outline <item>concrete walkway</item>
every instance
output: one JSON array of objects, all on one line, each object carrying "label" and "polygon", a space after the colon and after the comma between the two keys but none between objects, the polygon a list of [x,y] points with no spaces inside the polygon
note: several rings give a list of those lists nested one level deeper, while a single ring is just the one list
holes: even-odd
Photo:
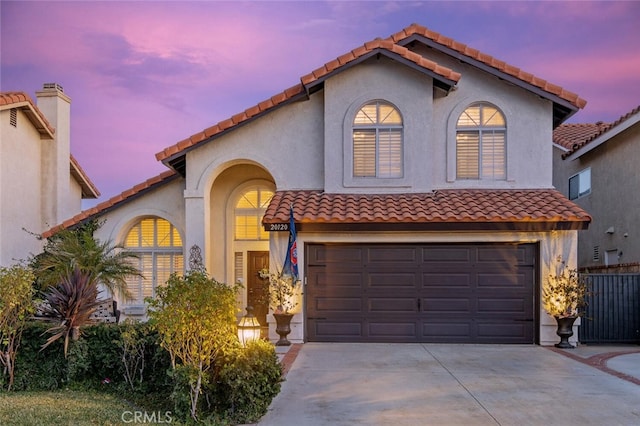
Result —
[{"label": "concrete walkway", "polygon": [[[281,392],[274,400],[266,416],[258,424],[262,426],[277,425],[538,425],[640,425],[640,386],[580,361],[580,348],[570,356],[540,346],[498,345],[394,344],[308,343],[303,345],[289,371]],[[626,365],[628,358],[633,365],[635,354],[628,354],[619,360],[634,372],[636,367]],[[583,358],[592,358],[588,353]]]}]

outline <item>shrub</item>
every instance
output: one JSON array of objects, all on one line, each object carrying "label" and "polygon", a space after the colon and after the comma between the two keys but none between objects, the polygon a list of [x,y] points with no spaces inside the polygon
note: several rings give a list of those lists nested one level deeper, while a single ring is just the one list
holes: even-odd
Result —
[{"label": "shrub", "polygon": [[23,338],[21,348],[16,360],[16,368],[14,390],[53,390],[61,388],[67,384],[67,363],[64,357],[62,340],[58,340],[49,346],[47,350],[41,351],[41,346],[46,340],[45,334],[50,325],[42,322],[33,321],[26,324],[23,333]]},{"label": "shrub", "polygon": [[200,394],[207,385],[208,376],[207,372],[214,363],[219,352],[226,347],[237,341],[236,330],[236,299],[237,287],[229,286],[208,277],[204,271],[190,270],[184,276],[172,275],[165,286],[158,288],[156,299],[148,299],[149,313],[153,328],[159,332],[161,345],[169,352],[173,369],[178,370],[181,378],[186,377],[189,383],[190,413],[192,419],[197,420]]},{"label": "shrub", "polygon": [[234,424],[255,422],[265,414],[271,401],[279,392],[282,379],[282,369],[272,344],[262,340],[248,343],[246,348],[236,347],[225,354],[219,361],[215,376],[211,381],[215,385],[212,391],[212,399],[216,405],[216,411],[223,414]]},{"label": "shrub", "polygon": [[[4,367],[3,372],[8,376],[6,389],[11,390],[14,382],[15,364],[18,349],[20,345],[23,329],[28,316],[33,312],[32,298],[34,293],[31,284],[34,278],[33,274],[27,269],[19,265],[8,268],[0,267],[0,366]],[[0,387],[3,387],[5,379],[4,374],[0,374]]]}]

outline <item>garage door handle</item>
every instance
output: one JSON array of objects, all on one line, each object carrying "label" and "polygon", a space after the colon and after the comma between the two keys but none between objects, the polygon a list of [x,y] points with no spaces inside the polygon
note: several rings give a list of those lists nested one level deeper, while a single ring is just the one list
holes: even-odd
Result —
[{"label": "garage door handle", "polygon": [[419,313],[421,310],[421,300],[419,297],[417,300],[417,307]]}]

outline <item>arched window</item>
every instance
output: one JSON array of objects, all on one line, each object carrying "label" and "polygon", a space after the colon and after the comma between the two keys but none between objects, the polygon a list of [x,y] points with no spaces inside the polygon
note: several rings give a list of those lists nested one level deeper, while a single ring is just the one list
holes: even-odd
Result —
[{"label": "arched window", "polygon": [[234,233],[236,240],[269,240],[269,233],[265,231],[261,223],[263,217],[270,201],[274,194],[272,191],[262,186],[253,186],[246,189],[239,198],[235,206],[234,213],[235,220]]},{"label": "arched window", "polygon": [[456,167],[457,179],[473,179],[502,180],[506,179],[506,123],[503,114],[493,105],[486,103],[478,103],[468,107],[458,119],[456,129]]},{"label": "arched window", "polygon": [[145,297],[153,297],[157,287],[165,284],[171,274],[175,272],[182,273],[184,268],[182,243],[179,233],[171,223],[161,218],[152,217],[143,219],[134,225],[128,233],[124,244],[127,249],[138,254],[137,265],[144,277],[132,277],[127,280],[129,290],[134,300],[126,302],[132,304],[142,304]]},{"label": "arched window", "polygon": [[388,103],[381,101],[374,101],[364,105],[357,113],[353,123],[353,177],[390,178],[403,178],[403,124],[401,115],[395,107]]}]

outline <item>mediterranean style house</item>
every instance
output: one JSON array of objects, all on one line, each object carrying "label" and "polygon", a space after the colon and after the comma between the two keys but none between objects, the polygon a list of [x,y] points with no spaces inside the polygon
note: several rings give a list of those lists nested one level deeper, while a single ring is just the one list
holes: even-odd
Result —
[{"label": "mediterranean style house", "polygon": [[129,282],[136,298],[119,302],[126,316],[144,318],[144,300],[174,272],[201,262],[217,281],[243,283],[239,306],[252,305],[263,324],[272,320],[259,297],[264,284],[258,271],[269,266],[273,272],[282,267],[288,240],[287,226],[292,208],[296,228],[300,282],[296,289],[297,306],[290,341],[536,343],[545,345],[557,342],[555,320],[544,313],[540,303],[542,281],[561,258],[575,266],[578,230],[587,228],[590,215],[552,187],[552,130],[587,104],[580,96],[463,44],[414,24],[387,38],[372,40],[303,76],[300,82],[264,101],[188,137],[155,155],[169,170],[50,229],[44,236],[93,218],[106,219],[97,237],[118,242],[139,253],[143,278]]},{"label": "mediterranean style house", "polygon": [[593,271],[640,272],[640,240],[637,234],[637,224],[640,219],[640,198],[634,195],[640,182],[637,170],[637,160],[640,156],[640,105],[611,123],[577,124],[562,124],[554,130],[554,186],[569,198],[589,212],[593,219],[589,230],[579,231],[578,262],[580,267]]},{"label": "mediterranean style house", "polygon": [[66,219],[81,212],[81,199],[94,199],[99,196],[99,192],[70,152],[70,106],[71,100],[58,84],[45,84],[42,90],[37,92],[37,104],[24,92],[0,92],[0,266],[9,266],[40,252],[42,248],[42,241],[34,237]]}]

